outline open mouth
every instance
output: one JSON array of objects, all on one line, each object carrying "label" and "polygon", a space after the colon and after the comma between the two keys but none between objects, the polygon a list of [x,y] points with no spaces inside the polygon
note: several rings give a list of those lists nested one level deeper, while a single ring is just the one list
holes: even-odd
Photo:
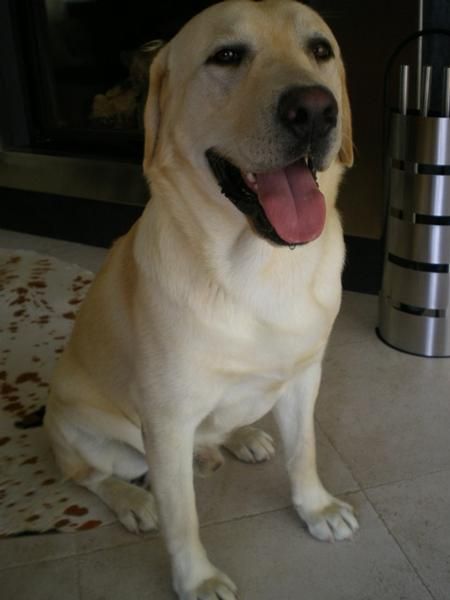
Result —
[{"label": "open mouth", "polygon": [[276,244],[292,246],[308,243],[319,237],[324,227],[326,213],[324,196],[318,188],[315,170],[311,159],[302,158],[282,168],[262,173],[242,172],[235,166],[212,149],[205,153],[211,169],[222,192],[238,209],[250,219],[256,231],[263,237]]}]

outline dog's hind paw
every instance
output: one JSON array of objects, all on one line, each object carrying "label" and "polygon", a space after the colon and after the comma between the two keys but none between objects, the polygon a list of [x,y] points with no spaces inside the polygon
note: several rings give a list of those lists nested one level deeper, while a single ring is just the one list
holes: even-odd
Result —
[{"label": "dog's hind paw", "polygon": [[228,449],[235,457],[244,462],[252,463],[256,463],[268,460],[274,455],[275,451],[273,438],[268,434],[262,430],[255,427],[245,426],[233,432],[223,445]]},{"label": "dog's hind paw", "polygon": [[117,511],[117,515],[121,523],[130,531],[134,533],[147,532],[158,528],[158,519],[155,501],[153,495],[147,491],[136,487],[136,491],[134,491],[126,497],[127,504],[124,502],[122,507]]},{"label": "dog's hind paw", "polygon": [[116,515],[125,528],[134,533],[147,532],[158,527],[158,518],[155,500],[152,494],[148,491],[128,482],[112,477],[100,478],[94,476],[91,480],[82,482],[86,487],[99,496]]},{"label": "dog's hind paw", "polygon": [[219,449],[214,446],[203,446],[195,449],[194,456],[194,468],[195,474],[201,477],[207,477],[220,468],[224,464],[224,459]]}]

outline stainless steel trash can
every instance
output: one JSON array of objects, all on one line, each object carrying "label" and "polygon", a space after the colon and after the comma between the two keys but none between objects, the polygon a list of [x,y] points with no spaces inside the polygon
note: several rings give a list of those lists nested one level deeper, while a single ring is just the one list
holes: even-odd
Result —
[{"label": "stainless steel trash can", "polygon": [[[390,113],[390,136],[388,152],[388,203],[383,277],[379,303],[379,320],[378,331],[381,338],[390,345],[398,349],[423,356],[434,357],[450,356],[450,128],[449,107],[444,104],[450,100],[450,77],[446,83],[447,91],[444,95],[442,116],[429,116],[427,105],[427,73],[424,73],[425,88],[423,94],[421,110],[408,111],[405,103],[400,102],[400,110]],[[403,83],[407,89],[407,72],[404,68]]]}]

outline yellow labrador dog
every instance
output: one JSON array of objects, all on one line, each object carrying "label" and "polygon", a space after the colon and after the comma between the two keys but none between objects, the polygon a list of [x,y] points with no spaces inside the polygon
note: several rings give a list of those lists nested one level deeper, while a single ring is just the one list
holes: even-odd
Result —
[{"label": "yellow labrador dog", "polygon": [[[214,470],[222,462],[221,445],[242,460],[253,462],[269,459],[274,452],[272,438],[251,424],[273,409],[283,440],[294,505],[312,535],[322,540],[350,538],[358,526],[351,507],[328,494],[316,471],[313,413],[328,336],[340,304],[340,277],[344,254],[343,237],[335,202],[340,176],[352,160],[350,111],[340,50],[329,28],[314,11],[292,0],[231,0],[212,6],[191,20],[158,54],[150,71],[150,88],[145,115],[145,173],[151,184],[152,198],[138,222],[114,247],[83,303],[72,337],[53,378],[46,423],[58,461],[65,475],[96,493],[131,531],[147,531],[160,523],[172,561],[174,587],[181,600],[210,599],[234,600],[238,597],[235,585],[210,562],[200,540],[193,485],[193,457],[203,471]],[[131,482],[148,471],[151,493]]]}]

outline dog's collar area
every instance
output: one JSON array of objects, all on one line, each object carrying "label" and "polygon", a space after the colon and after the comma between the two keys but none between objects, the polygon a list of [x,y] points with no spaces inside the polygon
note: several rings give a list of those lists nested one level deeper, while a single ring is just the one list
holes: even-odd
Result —
[{"label": "dog's collar area", "polygon": [[[307,241],[288,241],[282,238],[277,232],[267,216],[256,192],[257,186],[254,175],[250,173],[243,176],[239,169],[212,149],[208,149],[205,154],[213,174],[222,193],[244,214],[249,218],[255,230],[260,236],[277,245],[293,247],[307,243]],[[310,171],[317,186],[316,171],[310,158],[305,158],[304,163]]]}]

